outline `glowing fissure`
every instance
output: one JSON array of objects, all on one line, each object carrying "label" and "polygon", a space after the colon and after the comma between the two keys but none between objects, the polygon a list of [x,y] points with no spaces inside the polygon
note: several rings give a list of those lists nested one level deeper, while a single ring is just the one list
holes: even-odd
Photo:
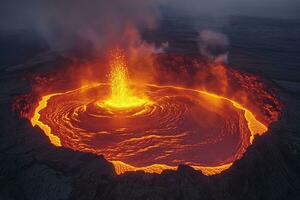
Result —
[{"label": "glowing fissure", "polygon": [[34,116],[31,119],[31,123],[33,127],[37,125],[40,127],[49,138],[52,144],[56,146],[62,146],[60,138],[56,136],[56,135],[51,132],[51,128],[47,125],[40,121],[40,116],[41,116],[39,112],[43,109],[47,107],[47,103],[50,98],[54,96],[59,95],[59,93],[54,93],[56,94],[47,95],[42,97],[41,101],[39,101],[39,103],[34,112]]},{"label": "glowing fissure", "polygon": [[[141,167],[135,167],[131,165],[125,163],[121,161],[110,161],[114,164],[115,170],[117,174],[121,174],[128,171],[144,171],[147,173],[162,173],[162,171],[167,170],[177,170],[177,166],[171,166],[163,164],[154,164],[149,166]],[[227,169],[233,164],[231,163],[227,163],[229,164],[225,164],[218,166],[195,166],[191,165],[195,170],[199,170],[200,171],[207,176],[210,175],[218,174]]]}]

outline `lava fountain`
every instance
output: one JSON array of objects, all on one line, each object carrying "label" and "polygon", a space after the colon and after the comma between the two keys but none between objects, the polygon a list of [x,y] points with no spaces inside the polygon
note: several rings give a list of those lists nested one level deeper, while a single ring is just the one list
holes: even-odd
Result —
[{"label": "lava fountain", "polygon": [[251,145],[256,134],[261,135],[267,131],[267,126],[256,118],[253,112],[239,103],[229,98],[205,91],[169,85],[144,84],[141,88],[139,84],[130,81],[124,56],[118,51],[110,62],[111,71],[109,76],[110,82],[84,86],[77,89],[65,92],[49,94],[42,97],[34,111],[31,121],[33,126],[39,126],[49,138],[52,144],[56,146],[62,146],[79,151],[101,154],[107,159],[112,162],[118,175],[127,171],[141,170],[152,173],[160,173],[166,169],[176,169],[179,164],[187,164],[207,175],[217,174],[229,168],[235,160],[240,159],[249,145]]},{"label": "lava fountain", "polygon": [[108,99],[104,101],[103,105],[100,100],[98,106],[102,107],[100,106],[102,105],[120,109],[125,108],[136,107],[146,103],[147,101],[144,97],[144,99],[137,97],[133,95],[129,85],[128,74],[127,68],[126,68],[124,55],[119,51],[117,51],[114,56],[110,64],[111,69],[110,78],[111,95]]}]

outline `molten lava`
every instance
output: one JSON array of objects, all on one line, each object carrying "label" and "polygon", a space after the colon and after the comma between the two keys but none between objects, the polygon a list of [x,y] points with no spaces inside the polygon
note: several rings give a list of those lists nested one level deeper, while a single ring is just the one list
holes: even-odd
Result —
[{"label": "molten lava", "polygon": [[[126,67],[124,55],[119,51],[117,51],[113,58],[111,64],[110,62],[111,71],[110,76],[110,80],[111,94],[109,98],[104,101],[104,105],[105,105],[116,108],[127,108],[132,107],[139,106],[146,103],[147,101],[146,99],[142,99],[133,95],[129,85],[128,76],[128,72]],[[101,102],[99,102],[99,106],[101,106]]]},{"label": "molten lava", "polygon": [[180,164],[187,164],[207,175],[217,174],[230,167],[234,161],[241,158],[248,146],[252,144],[255,134],[262,134],[267,131],[266,125],[256,119],[254,113],[237,102],[226,97],[200,90],[174,86],[163,86],[145,83],[143,92],[138,92],[136,83],[130,84],[123,54],[117,53],[111,63],[110,84],[102,83],[82,87],[78,89],[60,93],[56,93],[43,96],[35,110],[31,122],[33,126],[39,126],[49,138],[53,145],[67,147],[75,150],[94,153],[103,155],[114,164],[117,174],[123,173],[127,171],[143,170],[147,172],[161,173],[165,169],[175,169]]}]

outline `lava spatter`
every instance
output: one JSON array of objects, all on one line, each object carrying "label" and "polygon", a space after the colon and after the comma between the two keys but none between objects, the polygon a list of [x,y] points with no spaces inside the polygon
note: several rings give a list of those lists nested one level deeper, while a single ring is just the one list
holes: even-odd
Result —
[{"label": "lava spatter", "polygon": [[110,76],[110,86],[111,90],[110,97],[104,101],[103,102],[99,101],[98,104],[100,106],[108,106],[121,109],[124,108],[136,107],[150,102],[145,98],[146,97],[142,98],[135,95],[134,95],[130,88],[127,69],[124,56],[121,51],[122,50],[117,50],[114,54],[110,64],[111,71]]}]

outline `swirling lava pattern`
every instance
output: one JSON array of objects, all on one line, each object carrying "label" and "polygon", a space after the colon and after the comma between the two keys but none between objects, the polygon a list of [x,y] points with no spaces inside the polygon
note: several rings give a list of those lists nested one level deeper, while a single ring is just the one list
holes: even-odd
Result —
[{"label": "swirling lava pattern", "polygon": [[31,120],[32,124],[40,126],[48,136],[53,144],[70,148],[75,150],[104,155],[106,159],[112,161],[118,174],[128,171],[141,170],[160,173],[163,169],[175,169],[178,164],[188,164],[208,175],[219,173],[230,167],[233,162],[241,157],[251,143],[254,134],[261,134],[267,130],[263,124],[256,120],[253,114],[248,110],[232,100],[206,92],[178,87],[149,85],[145,86],[144,94],[151,101],[137,107],[123,109],[112,108],[103,104],[103,100],[109,95],[109,84],[98,84],[63,93],[53,94],[44,96],[35,111],[35,115]]}]

